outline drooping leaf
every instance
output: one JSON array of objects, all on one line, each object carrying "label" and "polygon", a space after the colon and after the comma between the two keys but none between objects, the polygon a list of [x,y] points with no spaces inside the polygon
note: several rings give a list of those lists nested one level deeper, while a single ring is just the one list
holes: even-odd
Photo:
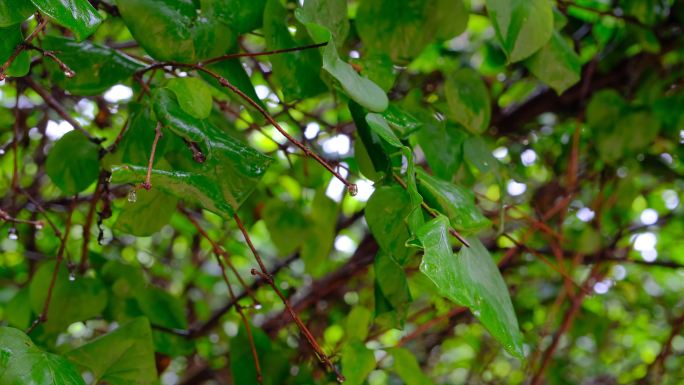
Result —
[{"label": "drooping leaf", "polygon": [[[107,305],[108,296],[104,285],[98,278],[90,277],[81,277],[71,280],[66,267],[62,264],[57,274],[46,321],[43,325],[46,331],[50,333],[62,332],[71,324],[78,321],[84,321],[100,315]],[[45,302],[55,265],[53,261],[39,267],[30,285],[30,297],[32,309],[36,315],[41,313]]]},{"label": "drooping leaf", "polygon": [[368,334],[371,324],[372,314],[365,306],[355,306],[351,311],[347,317],[346,324],[346,336],[348,340],[354,340],[364,341]]},{"label": "drooping leaf", "polygon": [[545,45],[551,37],[553,29],[553,14],[551,4],[548,0],[486,0],[487,10],[503,49],[506,53],[510,62],[516,62],[529,57]]},{"label": "drooping leaf", "polygon": [[[304,50],[276,55],[270,58],[273,66],[274,78],[281,87],[286,101],[305,98],[315,96],[325,91],[326,87],[320,77],[321,58],[315,50]],[[278,0],[268,0],[265,8],[263,22],[263,31],[266,45],[269,50],[292,48],[311,42],[308,39],[304,41],[297,41],[291,36],[287,26],[287,11]]]},{"label": "drooping leaf", "polygon": [[126,202],[113,227],[113,229],[140,237],[144,237],[149,236],[157,232],[168,223],[175,210],[178,200],[176,197],[155,189],[149,191],[141,189],[136,192],[137,198],[135,202]]},{"label": "drooping leaf", "polygon": [[186,113],[197,119],[204,119],[208,118],[211,112],[213,100],[212,99],[211,90],[208,85],[198,78],[188,77],[183,78],[171,78],[165,87],[173,91],[180,106]]},{"label": "drooping leaf", "polygon": [[24,287],[17,292],[7,305],[6,310],[6,319],[9,325],[21,329],[27,329],[30,325],[32,312],[29,291],[28,287]]},{"label": "drooping leaf", "polygon": [[[206,159],[203,163],[192,162],[189,169],[177,169],[172,170],[156,169],[152,171],[151,181],[153,188],[158,188],[184,199],[189,199],[198,203],[208,210],[229,218],[251,193],[270,164],[271,159],[223,132],[206,120],[199,120],[186,113],[179,105],[171,91],[159,88],[154,97],[154,108],[157,119],[171,131],[166,134],[175,134],[189,141],[199,143],[205,153]],[[144,181],[147,173],[147,167],[132,164],[112,167],[112,183],[140,183]]]},{"label": "drooping leaf", "polygon": [[49,152],[46,163],[46,172],[54,184],[67,194],[72,195],[82,191],[98,179],[99,171],[99,149],[97,145],[88,140],[82,132],[74,130],[66,134],[55,143],[53,148]]},{"label": "drooping leaf", "polygon": [[397,133],[400,138],[404,139],[422,127],[425,123],[418,118],[407,111],[403,108],[396,104],[390,104],[386,110],[382,114],[387,122]]},{"label": "drooping leaf", "polygon": [[424,153],[428,164],[436,177],[447,181],[451,180],[462,164],[463,158],[463,148],[467,135],[461,128],[447,125],[429,116],[430,120],[421,128],[417,135],[418,141]]},{"label": "drooping leaf", "polygon": [[369,349],[360,341],[351,341],[346,344],[341,353],[342,357],[341,361],[342,365],[342,374],[346,379],[345,384],[352,385],[361,385],[376,366],[375,358],[373,352]]},{"label": "drooping leaf", "polygon": [[357,128],[357,132],[365,150],[369,157],[376,173],[382,172],[388,174],[391,170],[391,160],[384,147],[381,138],[370,127],[365,118],[368,113],[360,105],[354,102],[349,102],[349,108],[355,124]]},{"label": "drooping leaf", "polygon": [[490,225],[490,222],[482,213],[476,205],[473,193],[466,189],[446,181],[433,177],[421,169],[417,169],[418,187],[421,194],[430,207],[437,209],[448,217],[452,227],[458,231],[475,232]]},{"label": "drooping leaf", "polygon": [[87,41],[79,42],[70,39],[54,36],[48,36],[43,40],[42,48],[57,52],[59,57],[76,75],[69,79],[60,68],[54,63],[47,61],[51,69],[52,79],[63,88],[76,95],[99,95],[112,86],[130,78],[134,72],[144,67],[142,63],[127,56],[116,50]]},{"label": "drooping leaf", "polygon": [[309,218],[310,226],[303,242],[301,253],[301,257],[305,264],[307,272],[314,277],[318,277],[325,273],[328,266],[327,262],[335,240],[335,219],[338,213],[338,205],[326,195],[324,189],[319,189],[316,193],[312,206],[311,214]]},{"label": "drooping leaf", "polygon": [[375,113],[370,113],[366,115],[366,121],[371,129],[375,133],[389,144],[394,147],[399,148],[403,147],[403,145],[398,138],[383,116],[379,114]]},{"label": "drooping leaf", "polygon": [[103,20],[98,11],[92,6],[88,0],[30,0],[40,12],[53,20],[57,23],[71,30],[78,41],[81,41],[93,34]]},{"label": "drooping leaf", "polygon": [[414,354],[408,350],[403,348],[392,348],[389,352],[394,359],[394,370],[406,385],[431,385],[435,383],[427,376],[422,371]]},{"label": "drooping leaf", "polygon": [[[0,39],[0,63],[5,63],[13,54],[18,45],[22,44],[24,40],[21,32],[21,28],[19,24],[7,27],[0,27],[0,34],[2,35],[2,39]],[[28,73],[30,65],[30,59],[29,54],[25,49],[17,56],[6,71],[6,75],[17,77],[25,76]]]},{"label": "drooping leaf", "polygon": [[483,133],[489,126],[491,115],[491,105],[487,88],[480,76],[476,71],[468,68],[463,68],[448,76],[445,86],[445,94],[449,109],[448,116],[464,126],[470,131],[477,134]]},{"label": "drooping leaf", "polygon": [[210,2],[196,2],[180,0],[117,0],[117,5],[123,19],[136,41],[153,57],[158,60],[195,62],[224,54],[231,47],[235,44],[236,35],[230,27],[222,22],[220,18],[213,14],[214,8],[209,6]]},{"label": "drooping leaf", "polygon": [[153,384],[157,380],[154,353],[150,324],[146,318],[140,317],[126,324],[111,332],[70,351],[66,355],[69,360],[91,372],[97,383],[103,381],[113,385],[121,385],[138,384],[142,385]]},{"label": "drooping leaf", "polygon": [[61,356],[43,351],[34,345],[33,341],[20,330],[9,327],[0,327],[0,383],[4,385],[86,385],[81,376],[76,370],[71,363]]},{"label": "drooping leaf", "polygon": [[297,18],[308,23],[313,23],[321,26],[329,30],[335,43],[340,47],[344,42],[349,31],[349,21],[347,15],[347,0],[311,0],[305,2],[302,8],[297,8]]},{"label": "drooping leaf", "polygon": [[406,218],[411,211],[409,194],[400,186],[396,185],[390,186],[382,186],[376,189],[368,201],[365,210],[365,217],[371,232],[378,243],[381,249],[399,263],[404,263],[408,257],[413,251],[404,245],[410,236],[408,228],[406,224]]},{"label": "drooping leaf", "polygon": [[[35,10],[35,8],[31,2],[24,0],[7,0],[0,2],[0,28],[12,26],[20,23],[28,18]],[[5,37],[5,34],[1,35]]]},{"label": "drooping leaf", "polygon": [[553,88],[560,95],[567,89],[578,82],[581,77],[581,64],[580,59],[571,46],[567,43],[559,32],[554,31],[549,42],[527,60],[526,65],[536,77]]},{"label": "drooping leaf", "polygon": [[392,327],[403,328],[409,306],[412,300],[409,290],[406,274],[400,264],[385,252],[381,251],[375,256],[374,268],[376,288],[376,296],[379,291],[389,308],[380,307],[376,301],[376,317],[380,316],[389,311],[394,313],[390,318],[397,321]]},{"label": "drooping leaf", "polygon": [[468,307],[487,329],[505,348],[508,352],[520,358],[524,356],[521,334],[507,288],[495,263],[487,250],[476,237],[468,237],[469,247],[463,247],[457,256],[453,254],[449,240],[448,228],[449,224],[447,217],[439,216],[424,225],[417,234],[424,249],[424,254],[420,269],[437,287],[441,295],[457,303]]},{"label": "drooping leaf", "polygon": [[361,2],[357,14],[356,23],[359,34],[368,52],[378,51],[388,54],[395,61],[407,61],[415,57],[430,43],[434,41],[450,39],[462,33],[466,28],[468,17],[468,12],[462,0],[427,0],[423,1],[411,0],[392,1],[388,0],[370,0]]}]

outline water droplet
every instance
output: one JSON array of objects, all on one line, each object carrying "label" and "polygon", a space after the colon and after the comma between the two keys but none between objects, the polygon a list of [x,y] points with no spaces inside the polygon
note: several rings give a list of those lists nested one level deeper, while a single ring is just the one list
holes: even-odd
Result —
[{"label": "water droplet", "polygon": [[69,69],[68,69],[64,71],[64,75],[68,78],[72,78],[76,75],[75,72]]},{"label": "water droplet", "polygon": [[358,186],[355,184],[352,184],[348,185],[348,191],[350,196],[356,196],[358,193]]},{"label": "water droplet", "polygon": [[68,276],[69,281],[75,281],[76,277],[75,278],[75,273],[72,271],[69,272],[69,278]]},{"label": "water droplet", "polygon": [[35,226],[34,224],[36,230],[42,230],[44,226],[44,223],[41,221],[39,221],[35,223]]},{"label": "water droplet", "polygon": [[255,303],[254,305],[254,309],[258,310],[262,309],[262,304],[260,303]]},{"label": "water droplet", "polygon": [[5,154],[5,150],[4,149],[0,149],[0,155],[4,155]]},{"label": "water droplet", "polygon": [[137,200],[137,194],[136,189],[131,189],[128,193],[127,198],[128,202],[133,203],[135,203]]},{"label": "water droplet", "polygon": [[8,234],[8,238],[11,240],[17,240],[18,238],[18,236],[16,228],[13,227],[9,229]]}]

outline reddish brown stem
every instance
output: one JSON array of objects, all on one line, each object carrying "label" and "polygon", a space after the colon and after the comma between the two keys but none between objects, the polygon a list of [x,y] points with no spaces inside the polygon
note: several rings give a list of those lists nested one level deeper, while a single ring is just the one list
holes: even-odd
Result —
[{"label": "reddish brown stem", "polygon": [[157,145],[159,140],[162,135],[161,130],[161,124],[162,123],[158,122],[155,128],[155,137],[152,145],[151,152],[149,159],[146,177],[145,182],[141,183],[141,187],[147,190],[150,190],[152,186],[151,183],[151,177],[154,160]]},{"label": "reddish brown stem", "polygon": [[199,64],[201,65],[206,65],[221,61],[229,60],[244,57],[252,57],[265,56],[311,49],[322,47],[327,45],[328,41],[323,43],[313,44],[304,46],[282,49],[275,50],[262,52],[253,53],[249,52],[241,53],[229,54],[209,59]]},{"label": "reddish brown stem", "polygon": [[345,379],[330,360],[317,342],[315,338],[294,310],[287,299],[278,288],[273,278],[270,274],[259,254],[252,242],[245,228],[236,213],[233,217],[247,244],[255,258],[260,268],[260,272],[255,269],[252,270],[253,274],[258,275],[271,286],[274,291],[284,304],[287,311],[315,353],[317,357],[325,366],[336,374],[338,382],[342,383]]},{"label": "reddish brown stem", "polygon": [[106,178],[106,173],[101,172],[97,187],[91,198],[90,204],[83,229],[83,241],[81,253],[81,258],[79,266],[79,272],[84,273],[88,268],[89,250],[89,246],[91,235],[91,229],[98,202],[101,196]]}]

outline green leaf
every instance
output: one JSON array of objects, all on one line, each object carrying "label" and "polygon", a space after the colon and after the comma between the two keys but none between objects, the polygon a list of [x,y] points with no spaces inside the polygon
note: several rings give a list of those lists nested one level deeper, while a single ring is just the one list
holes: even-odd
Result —
[{"label": "green leaf", "polygon": [[90,4],[88,0],[30,0],[41,13],[47,16],[59,24],[71,30],[78,41],[82,41],[96,31],[103,19],[97,10]]},{"label": "green leaf", "polygon": [[170,79],[166,87],[175,93],[177,101],[182,109],[191,116],[198,119],[205,119],[209,117],[211,112],[213,103],[211,90],[207,84],[198,78],[188,77],[183,78],[174,78]]},{"label": "green leaf", "polygon": [[146,237],[152,235],[157,232],[164,226],[169,223],[171,217],[175,211],[178,200],[177,198],[166,193],[155,189],[148,191],[140,188],[136,193],[137,198],[135,202],[126,202],[123,207],[121,212],[114,225],[113,229],[140,237]]},{"label": "green leaf", "polygon": [[381,251],[376,255],[374,263],[374,268],[376,288],[376,294],[381,293],[386,306],[389,305],[389,309],[379,305],[376,301],[376,318],[389,310],[394,313],[391,318],[396,320],[394,327],[403,328],[407,313],[412,300],[409,289],[406,274],[400,264],[390,256]]},{"label": "green leaf", "polygon": [[371,312],[365,306],[354,306],[347,317],[346,324],[346,336],[348,340],[353,340],[364,341],[366,338],[370,329],[372,316]]},{"label": "green leaf", "polygon": [[353,101],[349,103],[349,109],[357,129],[357,133],[360,138],[364,148],[369,157],[376,173],[382,172],[387,173],[391,172],[391,161],[384,147],[381,139],[370,127],[365,118],[367,114],[365,110],[358,104]]},{"label": "green leaf", "polygon": [[463,247],[457,256],[453,254],[449,240],[448,228],[449,223],[446,217],[440,216],[425,224],[418,232],[418,237],[424,248],[424,254],[420,269],[437,287],[441,295],[453,301],[469,308],[488,330],[505,348],[508,352],[521,359],[524,355],[522,337],[507,288],[495,263],[487,250],[477,238],[471,237],[467,239],[471,247]]},{"label": "green leaf", "polygon": [[157,380],[154,352],[150,324],[146,318],[141,317],[107,334],[85,344],[76,349],[69,351],[66,355],[72,362],[90,371],[95,379],[93,383],[106,382],[112,385],[122,385],[137,384],[141,385],[152,384]]},{"label": "green leaf", "polygon": [[480,172],[484,174],[492,172],[493,173],[498,173],[499,161],[493,156],[491,151],[482,137],[468,137],[463,144],[464,153],[464,157],[469,163],[477,168]]},{"label": "green leaf", "polygon": [[271,240],[276,246],[282,255],[289,255],[297,250],[303,242],[308,232],[311,227],[309,222],[302,212],[301,209],[291,202],[286,202],[279,199],[272,199],[265,204],[262,217],[269,232]]},{"label": "green leaf", "polygon": [[374,113],[370,113],[366,115],[366,121],[373,132],[383,139],[389,144],[394,147],[399,148],[403,147],[403,145],[383,116],[379,114]]},{"label": "green leaf", "polygon": [[[189,141],[199,143],[206,157],[203,163],[191,162],[187,169],[177,168],[171,171],[160,169],[153,169],[151,180],[152,186],[181,198],[191,200],[200,204],[206,209],[230,219],[237,208],[244,202],[254,189],[270,164],[271,159],[223,132],[206,120],[199,120],[189,115],[181,108],[170,90],[158,89],[154,96],[154,109],[158,120],[175,134]],[[136,165],[121,165],[112,168],[112,183],[140,183],[144,181],[147,173],[147,167]]]},{"label": "green leaf", "polygon": [[[47,320],[43,325],[48,333],[62,332],[71,324],[78,321],[83,321],[99,316],[106,307],[108,298],[105,286],[99,279],[90,277],[78,277],[71,281],[66,267],[62,263],[57,275],[47,316]],[[45,302],[55,266],[55,262],[48,262],[39,267],[30,284],[30,298],[32,308],[35,314],[41,314]]]},{"label": "green leaf", "polygon": [[209,13],[228,26],[237,33],[242,34],[249,32],[262,26],[262,22],[264,10],[266,4],[266,0],[215,0],[207,3],[208,7],[212,7]]},{"label": "green leaf", "polygon": [[449,110],[449,116],[472,132],[478,134],[485,132],[489,126],[491,115],[491,106],[488,89],[478,73],[470,68],[463,68],[448,76],[445,85],[445,94]]},{"label": "green leaf", "polygon": [[330,253],[333,247],[336,234],[335,230],[338,211],[338,207],[337,203],[328,197],[323,189],[319,189],[315,195],[309,219],[310,224],[301,251],[301,258],[304,262],[306,267],[306,271],[314,277],[319,277],[324,274],[329,266],[328,262]]},{"label": "green leaf", "polygon": [[31,315],[32,315],[29,291],[28,286],[25,286],[18,291],[7,304],[6,311],[6,320],[9,325],[21,329],[25,329],[29,327],[31,322]]},{"label": "green leaf", "polygon": [[550,0],[486,0],[487,10],[503,49],[506,53],[510,62],[516,62],[529,57],[545,45],[551,37],[553,29],[553,14]]},{"label": "green leaf", "polygon": [[[108,154],[103,162],[104,164],[121,163],[126,163],[144,166],[148,165],[151,150],[156,134],[157,121],[153,119],[151,108],[148,104],[141,104],[134,102],[128,104],[130,113],[129,124],[115,153],[111,155]],[[170,135],[162,135],[158,142],[154,162],[155,166],[163,159],[163,155],[170,141]]]},{"label": "green leaf", "polygon": [[[21,26],[18,24],[4,28],[0,28],[0,33],[2,37],[0,40],[0,63],[4,63],[11,57],[18,45],[22,44],[24,40],[21,30]],[[7,70],[5,74],[9,76],[20,77],[25,75],[29,72],[30,66],[30,59],[29,54],[25,49],[17,56]]]},{"label": "green leaf", "polygon": [[[325,91],[326,87],[320,77],[321,58],[315,50],[304,50],[276,55],[270,57],[273,67],[273,76],[277,83],[281,86],[285,101],[290,101],[315,96]],[[292,48],[311,43],[309,39],[297,41],[290,35],[287,22],[288,17],[287,10],[281,5],[279,0],[268,0],[264,11],[263,24],[264,39],[269,50]]]},{"label": "green leaf", "polygon": [[416,171],[418,179],[418,185],[419,191],[429,206],[437,209],[448,217],[453,228],[459,231],[474,232],[489,226],[490,222],[481,212],[475,203],[474,194],[470,191],[449,182],[438,179],[428,174],[419,167]]},{"label": "green leaf", "polygon": [[[188,328],[188,323],[184,301],[180,298],[169,293],[162,289],[148,285],[134,294],[136,303],[142,314],[146,316],[150,323],[172,329],[176,329],[183,330]],[[192,353],[194,349],[194,342],[181,336],[158,330],[152,330],[152,337],[154,344],[154,350],[172,357],[187,355]]]},{"label": "green leaf", "polygon": [[455,174],[461,166],[463,159],[463,148],[467,135],[463,130],[456,127],[450,126],[431,117],[426,117],[429,119],[421,130],[417,134],[418,142],[424,153],[428,164],[436,177],[446,180],[452,180]]},{"label": "green leaf", "polygon": [[380,52],[388,54],[395,62],[406,62],[420,54],[427,45],[434,41],[449,40],[465,31],[468,19],[468,12],[462,0],[401,0],[397,1],[387,0],[368,0],[360,3],[357,13],[356,25],[367,52]]},{"label": "green leaf", "polygon": [[[265,385],[280,385],[286,382],[286,378],[290,376],[290,371],[289,352],[272,343],[269,338],[262,329],[252,326],[250,328],[259,360],[263,373],[263,381]],[[252,384],[256,383],[256,372],[253,355],[245,328],[241,322],[238,334],[230,340],[230,367],[232,378],[234,384]],[[268,368],[267,372],[264,368]]]},{"label": "green leaf", "polygon": [[424,122],[417,117],[406,111],[401,107],[395,104],[390,104],[386,110],[382,114],[387,122],[398,134],[400,138],[405,139],[410,135],[424,126]]},{"label": "green leaf", "polygon": [[[232,59],[213,63],[207,66],[207,68],[229,81],[253,100],[257,102],[262,108],[266,109],[266,107],[256,93],[256,92],[249,76],[246,72],[239,59]],[[241,104],[246,103],[243,99],[227,88],[219,85],[218,89],[229,97],[234,99]],[[206,80],[211,81],[211,84],[217,84],[213,78],[202,72],[202,77]],[[255,119],[263,119],[262,115],[257,112],[254,115]],[[250,104],[245,106],[251,111],[256,111]]]},{"label": "green leaf", "polygon": [[387,107],[389,102],[386,94],[379,86],[367,78],[359,75],[350,64],[340,59],[334,44],[329,44],[324,48],[323,59],[323,69],[336,79],[338,85],[350,98],[369,110],[376,112],[383,112]]},{"label": "green leaf", "polygon": [[334,41],[340,49],[349,31],[349,20],[347,14],[347,0],[310,0],[303,3],[303,7],[296,10],[296,14],[298,19],[306,23],[313,23],[321,26],[328,30],[332,35]]},{"label": "green leaf", "polygon": [[580,59],[573,49],[565,40],[559,32],[554,31],[552,36],[548,43],[527,60],[525,64],[536,77],[553,88],[559,94],[561,94],[570,87],[578,82],[581,77],[581,63]]},{"label": "green leaf", "polygon": [[85,385],[81,376],[68,360],[60,356],[40,350],[27,335],[18,329],[7,327],[0,327],[0,383],[4,385]]},{"label": "green leaf", "polygon": [[195,62],[224,54],[235,44],[236,36],[232,29],[221,21],[219,17],[213,14],[215,7],[206,7],[213,3],[205,1],[197,2],[181,0],[117,0],[117,5],[124,21],[135,39],[145,50],[151,56],[157,60]]},{"label": "green leaf", "polygon": [[143,64],[113,49],[87,41],[78,43],[74,40],[55,36],[48,36],[43,39],[42,47],[47,50],[57,52],[59,59],[75,72],[75,76],[68,78],[55,62],[46,61],[51,71],[51,77],[59,86],[76,95],[99,95],[114,85],[127,80],[132,76],[134,72],[144,67]]},{"label": "green leaf", "polygon": [[99,147],[90,141],[79,131],[74,130],[66,134],[55,143],[48,155],[46,163],[46,172],[54,184],[67,194],[72,195],[81,192],[97,180],[99,173]]},{"label": "green leaf", "polygon": [[372,350],[368,349],[361,341],[351,341],[346,344],[341,353],[342,357],[341,361],[342,365],[342,374],[346,378],[345,385],[361,385],[368,376],[375,368],[376,364],[375,357]]},{"label": "green leaf", "polygon": [[394,359],[394,370],[406,385],[431,385],[435,383],[427,376],[423,373],[413,353],[406,349],[400,348],[393,348],[388,351]]},{"label": "green leaf", "polygon": [[403,264],[412,253],[412,250],[406,247],[405,243],[409,239],[410,235],[406,222],[406,218],[411,212],[411,202],[408,193],[401,186],[395,185],[378,187],[367,202],[365,210],[365,218],[368,224],[370,230],[382,250],[398,262]]},{"label": "green leaf", "polygon": [[[1,28],[12,26],[20,23],[27,19],[35,11],[35,7],[29,1],[23,0],[5,0],[0,3],[0,26]],[[4,38],[7,35],[3,34]]]}]

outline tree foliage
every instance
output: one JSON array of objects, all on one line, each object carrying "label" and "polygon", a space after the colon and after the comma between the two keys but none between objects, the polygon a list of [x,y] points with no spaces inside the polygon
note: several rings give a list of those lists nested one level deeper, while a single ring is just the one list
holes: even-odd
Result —
[{"label": "tree foliage", "polygon": [[0,193],[0,283],[0,385],[147,384],[411,384],[679,384],[684,377],[682,212],[684,120],[684,3],[678,0],[421,0],[3,0],[0,4]]}]

